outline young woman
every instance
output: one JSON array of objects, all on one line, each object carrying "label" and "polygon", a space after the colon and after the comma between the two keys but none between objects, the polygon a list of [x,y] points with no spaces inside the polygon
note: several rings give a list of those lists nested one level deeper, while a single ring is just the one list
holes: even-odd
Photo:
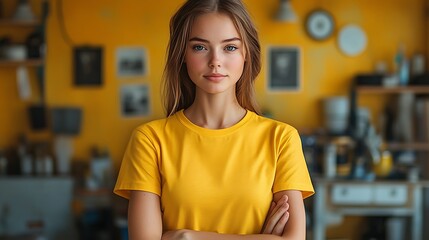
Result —
[{"label": "young woman", "polygon": [[168,117],[147,123],[136,128],[132,135],[124,156],[115,189],[115,193],[129,199],[129,234],[131,240],[180,239],[228,240],[243,239],[305,239],[305,213],[303,199],[314,193],[303,155],[298,132],[289,125],[260,116],[254,100],[253,83],[260,70],[260,46],[256,30],[241,0],[187,0],[171,19],[167,61],[165,69],[165,102]]}]

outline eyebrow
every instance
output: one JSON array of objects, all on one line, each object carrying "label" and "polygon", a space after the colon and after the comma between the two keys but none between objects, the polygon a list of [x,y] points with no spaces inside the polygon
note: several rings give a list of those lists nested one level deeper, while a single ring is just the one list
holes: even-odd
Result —
[{"label": "eyebrow", "polygon": [[[208,43],[210,42],[208,40],[197,37],[194,37],[188,40],[191,42],[192,41],[196,41]],[[222,43],[236,41],[241,41],[241,39],[237,37],[233,37],[235,38],[231,38],[223,40]]]}]

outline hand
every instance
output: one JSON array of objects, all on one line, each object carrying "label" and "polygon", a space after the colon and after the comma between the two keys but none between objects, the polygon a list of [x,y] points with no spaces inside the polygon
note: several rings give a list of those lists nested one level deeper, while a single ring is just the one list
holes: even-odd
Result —
[{"label": "hand", "polygon": [[287,195],[283,195],[277,202],[277,203],[273,201],[267,214],[264,225],[261,232],[263,234],[271,234],[279,236],[281,236],[283,233],[284,228],[289,218],[289,214],[288,210],[289,208],[288,199]]},{"label": "hand", "polygon": [[189,230],[182,229],[180,230],[174,230],[165,232],[162,236],[161,240],[190,240],[189,235],[187,232]]}]

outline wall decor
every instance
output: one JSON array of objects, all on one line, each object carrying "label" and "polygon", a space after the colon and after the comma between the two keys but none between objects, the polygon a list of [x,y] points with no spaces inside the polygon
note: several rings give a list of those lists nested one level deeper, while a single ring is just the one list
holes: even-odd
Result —
[{"label": "wall decor", "polygon": [[359,54],[365,50],[367,43],[367,39],[366,35],[364,31],[360,26],[354,24],[350,24],[345,26],[344,26],[340,31],[338,35],[338,45],[342,53],[343,53],[348,56],[355,56]]},{"label": "wall decor", "polygon": [[147,74],[148,64],[146,49],[142,47],[121,47],[117,49],[116,55],[117,77],[128,77],[143,76]]},{"label": "wall decor", "polygon": [[83,120],[83,112],[82,108],[78,107],[72,107],[68,106],[66,107],[52,107],[50,111],[51,113],[51,122],[52,132],[57,135],[70,136],[75,136],[79,135],[81,131],[81,127]]},{"label": "wall decor", "polygon": [[122,116],[127,117],[131,117],[146,116],[150,114],[150,103],[149,86],[146,84],[128,84],[122,86],[120,90],[120,96],[121,112]]},{"label": "wall decor", "polygon": [[103,79],[102,70],[102,63],[103,51],[101,47],[81,46],[83,47],[77,47],[73,49],[74,54],[73,59],[74,57],[74,84],[78,86],[90,85],[91,86],[98,86],[102,84],[102,77]]},{"label": "wall decor", "polygon": [[328,38],[333,34],[334,30],[334,21],[333,17],[328,11],[321,9],[317,9],[313,11],[308,15],[308,16],[305,23],[305,28],[307,32],[307,33],[312,39],[322,41],[320,40],[324,40]]},{"label": "wall decor", "polygon": [[275,47],[270,47],[268,51],[268,91],[296,91],[300,90],[301,85],[300,54],[300,50],[298,47],[282,46]]}]

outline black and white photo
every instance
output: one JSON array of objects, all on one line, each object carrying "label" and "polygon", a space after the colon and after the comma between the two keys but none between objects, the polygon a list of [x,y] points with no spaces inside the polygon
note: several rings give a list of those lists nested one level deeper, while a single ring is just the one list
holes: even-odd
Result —
[{"label": "black and white photo", "polygon": [[271,91],[296,91],[300,90],[301,85],[300,58],[300,53],[299,48],[295,47],[270,47],[268,54],[268,89]]},{"label": "black and white photo", "polygon": [[148,63],[147,54],[145,48],[141,47],[121,47],[117,49],[116,55],[117,61],[117,73],[118,77],[130,77],[143,76],[147,74]]},{"label": "black and white photo", "polygon": [[149,86],[146,84],[128,84],[122,86],[120,92],[121,112],[122,116],[127,117],[131,117],[146,116],[150,114],[150,101]]}]

